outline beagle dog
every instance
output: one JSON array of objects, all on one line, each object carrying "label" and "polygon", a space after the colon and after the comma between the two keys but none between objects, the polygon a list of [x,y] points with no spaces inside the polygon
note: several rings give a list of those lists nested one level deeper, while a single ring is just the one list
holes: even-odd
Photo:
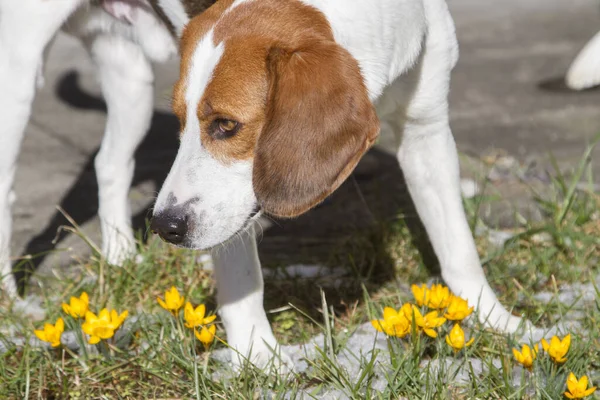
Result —
[{"label": "beagle dog", "polygon": [[[219,311],[236,366],[245,358],[262,366],[277,354],[277,344],[263,307],[263,282],[252,225],[261,213],[282,217],[296,217],[320,203],[347,178],[363,154],[377,141],[381,119],[392,125],[402,138],[397,154],[409,190],[439,260],[443,278],[452,291],[477,306],[479,319],[499,331],[515,332],[523,320],[510,314],[499,302],[485,277],[461,202],[457,151],[449,125],[448,100],[450,73],[459,57],[453,22],[444,0],[222,0],[189,21],[172,19],[176,31],[181,31],[180,48],[181,60],[180,77],[174,88],[173,109],[181,123],[180,146],[177,157],[156,201],[151,229],[171,244],[196,249],[211,249],[216,276]],[[158,0],[158,6],[173,5],[177,0]],[[290,362],[284,355],[278,355],[284,365]],[[176,14],[164,7],[166,16]]]}]

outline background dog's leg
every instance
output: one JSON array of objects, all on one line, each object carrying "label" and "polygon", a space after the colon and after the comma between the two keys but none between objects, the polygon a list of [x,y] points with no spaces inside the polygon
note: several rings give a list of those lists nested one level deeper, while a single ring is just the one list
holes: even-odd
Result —
[{"label": "background dog's leg", "polygon": [[232,355],[232,361],[235,367],[239,368],[246,357],[259,367],[266,367],[272,359],[275,367],[285,369],[291,366],[291,361],[286,355],[279,352],[276,340],[273,334],[263,306],[263,281],[253,228],[248,231],[236,235],[222,247],[213,248],[212,254],[217,285],[217,297],[219,305],[219,313],[226,331],[228,344],[233,348]]},{"label": "background dog's leg", "polygon": [[567,86],[575,90],[583,90],[595,86],[600,85],[600,32],[598,32],[584,47],[575,58],[569,68],[565,78]]},{"label": "background dog's leg", "polygon": [[99,190],[99,216],[101,221],[102,239],[102,250],[109,263],[119,265],[126,258],[134,254],[135,246],[131,223],[131,213],[128,195],[134,172],[134,152],[144,137],[150,125],[153,108],[153,73],[151,65],[139,45],[118,36],[110,35],[100,35],[84,40],[98,69],[103,93],[107,104],[108,114],[104,137],[98,154],[95,159]]},{"label": "background dog's leg", "polygon": [[63,0],[59,1],[29,0],[18,1],[10,0],[0,0],[0,111],[0,208],[0,276],[4,289],[12,293],[16,293],[16,286],[11,273],[10,250],[10,241],[12,224],[11,205],[15,195],[11,193],[14,177],[17,157],[19,152],[25,127],[28,121],[35,92],[36,74],[42,63],[43,51],[65,20],[83,0]]},{"label": "background dog's leg", "polygon": [[480,320],[485,321],[496,329],[513,332],[518,328],[521,319],[513,316],[500,304],[487,281],[480,263],[475,244],[467,222],[461,199],[459,179],[459,167],[456,146],[449,126],[447,98],[450,72],[457,59],[457,49],[452,23],[448,16],[438,12],[427,17],[431,23],[422,58],[407,80],[412,85],[404,116],[404,133],[398,156],[411,195],[440,263],[443,278],[453,292],[467,299],[471,305],[478,306]]}]

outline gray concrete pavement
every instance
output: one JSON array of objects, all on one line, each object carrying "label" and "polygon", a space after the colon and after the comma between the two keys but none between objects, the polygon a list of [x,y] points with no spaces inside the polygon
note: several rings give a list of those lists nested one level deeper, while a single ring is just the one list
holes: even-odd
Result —
[{"label": "gray concrete pavement", "polygon": [[[477,157],[502,150],[522,161],[535,157],[542,159],[551,150],[564,164],[575,163],[591,136],[600,131],[600,90],[574,94],[563,91],[556,84],[579,49],[600,27],[600,5],[594,0],[509,0],[501,2],[489,0],[448,0],[456,22],[462,57],[453,75],[451,98],[452,127],[460,150]],[[16,182],[17,203],[14,208],[13,254],[41,249],[54,237],[56,226],[64,221],[55,214],[55,205],[60,204],[82,224],[85,231],[95,240],[99,240],[99,227],[94,214],[97,206],[92,161],[102,136],[105,114],[91,63],[82,47],[74,40],[61,34],[51,50],[46,69],[46,85],[37,95],[20,158]],[[142,218],[168,168],[176,150],[176,121],[168,111],[170,88],[177,76],[177,60],[157,67],[156,113],[152,131],[139,152],[135,186],[131,195]],[[58,256],[64,259],[85,252],[85,246],[77,237],[68,237],[59,247],[74,247],[74,252],[60,252]],[[45,264],[54,266],[56,259],[53,255]],[[600,177],[600,166],[595,165],[596,177]],[[600,151],[594,157],[600,165]]]}]

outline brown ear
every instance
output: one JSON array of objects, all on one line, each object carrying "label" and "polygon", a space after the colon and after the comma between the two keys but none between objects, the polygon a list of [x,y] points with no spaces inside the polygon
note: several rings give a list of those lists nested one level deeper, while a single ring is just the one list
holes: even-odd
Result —
[{"label": "brown ear", "polygon": [[345,50],[332,41],[314,40],[290,52],[275,47],[268,53],[267,66],[270,85],[265,126],[258,139],[255,154],[253,172],[253,185],[258,202],[264,211],[275,216],[292,217],[302,214],[323,200],[347,178],[362,156],[375,141],[379,133],[379,122],[363,81],[357,61]]}]

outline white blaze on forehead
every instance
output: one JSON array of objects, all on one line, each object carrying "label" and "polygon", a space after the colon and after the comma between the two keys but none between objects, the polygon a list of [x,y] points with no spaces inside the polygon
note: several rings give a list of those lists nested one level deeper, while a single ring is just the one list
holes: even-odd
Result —
[{"label": "white blaze on forehead", "polygon": [[214,46],[212,29],[198,43],[191,58],[185,82],[186,123],[181,136],[181,141],[177,156],[157,199],[155,213],[160,213],[173,206],[187,204],[180,212],[186,213],[185,217],[190,221],[190,230],[187,235],[188,245],[197,248],[206,248],[217,244],[225,240],[242,228],[252,212],[256,202],[252,184],[252,161],[236,161],[225,165],[219,161],[203,147],[201,140],[201,128],[197,113],[200,101],[224,52],[224,43]]},{"label": "white blaze on forehead", "polygon": [[199,42],[191,58],[191,62],[188,69],[185,86],[186,87],[185,100],[187,107],[187,115],[186,120],[198,122],[197,117],[197,108],[203,94],[224,51],[224,47],[223,42],[214,47],[213,38],[214,32],[212,28]]}]

